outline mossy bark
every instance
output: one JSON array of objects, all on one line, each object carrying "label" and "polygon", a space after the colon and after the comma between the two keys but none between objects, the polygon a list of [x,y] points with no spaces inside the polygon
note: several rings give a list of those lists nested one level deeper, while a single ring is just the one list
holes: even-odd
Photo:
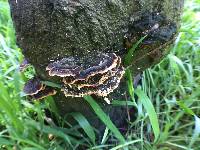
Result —
[{"label": "mossy bark", "polygon": [[[17,42],[27,60],[35,67],[38,76],[43,80],[48,80],[53,82],[60,83],[59,79],[50,77],[45,69],[50,62],[57,59],[70,56],[87,57],[90,52],[94,53],[101,52],[114,52],[120,56],[123,60],[125,55],[132,44],[136,43],[143,36],[147,35],[144,41],[135,51],[133,57],[133,62],[130,62],[132,70],[135,75],[150,66],[158,62],[168,53],[167,48],[174,40],[175,35],[178,32],[183,4],[183,0],[100,0],[15,0],[9,0],[13,22],[16,30]],[[94,113],[85,101],[81,98],[77,98],[65,97],[60,91],[54,98],[57,105],[60,110],[62,116],[69,112],[79,111],[89,118],[90,122],[97,128],[103,128],[102,124],[95,117]],[[101,98],[96,98],[98,102],[114,122],[119,125],[125,121],[127,113],[126,107],[116,107],[106,104]],[[126,86],[124,78],[119,87],[108,97],[111,99],[125,99],[126,91]]]}]

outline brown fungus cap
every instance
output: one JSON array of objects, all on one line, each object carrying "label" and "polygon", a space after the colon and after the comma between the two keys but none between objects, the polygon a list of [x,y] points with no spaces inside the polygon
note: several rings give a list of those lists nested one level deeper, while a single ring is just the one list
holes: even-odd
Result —
[{"label": "brown fungus cap", "polygon": [[54,62],[49,64],[46,68],[47,71],[49,71],[49,75],[52,76],[66,77],[75,76],[80,72],[81,68],[73,62],[77,61],[74,58],[70,57],[68,58],[64,58],[59,61]]},{"label": "brown fungus cap", "polygon": [[[111,76],[109,79],[104,82],[104,84],[101,84],[99,85],[97,95],[100,96],[106,96],[110,93],[112,92],[118,87],[121,80],[125,72],[124,68],[123,67],[119,67],[116,72],[115,75]],[[107,86],[104,86],[105,85]]]},{"label": "brown fungus cap", "polygon": [[114,53],[109,53],[111,54],[101,54],[100,57],[98,64],[94,66],[92,66],[86,69],[81,71],[77,78],[77,80],[85,80],[92,76],[96,75],[97,74],[103,74],[116,67],[118,62],[119,57]]},{"label": "brown fungus cap", "polygon": [[55,90],[51,87],[44,85],[39,78],[35,77],[31,79],[25,84],[25,85],[23,90],[25,94],[26,94],[32,98],[33,99],[42,99],[46,97],[51,95],[55,95],[57,93],[56,90]]},{"label": "brown fungus cap", "polygon": [[58,92],[52,88],[48,86],[46,87],[42,90],[38,92],[38,93],[31,96],[31,98],[38,100],[42,99],[49,96],[50,96],[54,95]]},{"label": "brown fungus cap", "polygon": [[[55,62],[49,64],[46,68],[46,69],[49,73],[50,76],[67,77],[74,77],[75,75],[75,80],[85,80],[91,76],[93,76],[99,73],[103,74],[104,73],[111,69],[116,67],[118,60],[119,59],[117,55],[113,53],[108,53],[110,54],[99,54],[93,59],[95,59],[95,63],[91,62],[91,63],[86,62],[89,61],[86,57],[85,60],[79,60],[71,57],[67,58],[64,58]],[[88,65],[83,65],[85,64],[90,64]],[[94,60],[89,60],[92,61]]]},{"label": "brown fungus cap", "polygon": [[73,77],[69,77],[63,78],[63,82],[66,84],[95,84],[102,81],[102,77],[111,76],[111,72],[114,72],[111,70],[118,68],[121,64],[121,58],[116,55],[117,54],[111,53],[109,54],[102,54],[97,57],[97,63],[93,66],[91,65],[85,69],[82,69],[80,73]]},{"label": "brown fungus cap", "polygon": [[65,67],[54,68],[49,71],[49,75],[52,76],[66,77],[70,76],[74,77],[72,76],[76,76],[77,73],[80,72],[80,67],[78,67],[74,66],[73,68]]},{"label": "brown fungus cap", "polygon": [[118,68],[114,75],[109,77],[103,84],[97,84],[96,86],[92,86],[86,85],[88,86],[83,86],[80,88],[77,87],[72,85],[63,85],[62,90],[64,92],[65,96],[79,97],[83,97],[85,95],[90,95],[95,94],[93,95],[103,96],[103,97],[108,95],[108,94],[112,92],[117,88],[124,73],[124,69],[125,68],[121,67],[119,68]]},{"label": "brown fungus cap", "polygon": [[62,86],[62,90],[66,96],[81,97],[85,95],[90,95],[94,94],[100,96],[105,96],[112,92],[113,90],[117,88],[124,73],[124,69],[121,65],[121,58],[119,57],[114,53],[109,53],[105,54],[97,54],[89,57],[92,57],[81,60],[76,59],[71,57],[67,58],[64,58],[58,61],[49,64],[46,69],[49,73],[50,76],[58,76],[64,79],[63,80],[64,85]]},{"label": "brown fungus cap", "polygon": [[42,83],[39,78],[34,77],[34,78],[31,79],[26,82],[23,89],[24,93],[28,95],[32,95],[36,94],[44,88],[43,84]]}]

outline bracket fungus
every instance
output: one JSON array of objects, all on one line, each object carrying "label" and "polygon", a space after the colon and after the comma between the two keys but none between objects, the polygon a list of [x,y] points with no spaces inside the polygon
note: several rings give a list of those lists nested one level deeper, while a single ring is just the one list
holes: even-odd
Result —
[{"label": "bracket fungus", "polygon": [[67,96],[78,97],[82,97],[85,95],[91,95],[93,94],[99,96],[106,96],[110,93],[117,88],[124,73],[124,69],[121,65],[121,58],[114,53],[100,53],[95,56],[95,61],[90,60],[91,62],[88,61],[88,58],[82,59],[82,60],[70,57],[59,60],[49,64],[46,68],[49,74],[49,76],[57,76],[62,78],[63,84],[61,89],[64,93],[67,98]]},{"label": "bracket fungus", "polygon": [[44,85],[39,78],[35,77],[27,81],[25,85],[24,86],[24,90],[23,88],[24,93],[31,97],[33,99],[39,100],[44,98],[48,96],[55,95],[57,93],[56,90],[55,90],[51,87]]},{"label": "bracket fungus", "polygon": [[64,77],[76,76],[77,73],[79,73],[81,68],[74,63],[75,61],[76,60],[72,57],[68,57],[70,58],[63,58],[62,60],[51,63],[46,67],[46,70],[49,71],[49,75],[51,76],[55,76]]}]

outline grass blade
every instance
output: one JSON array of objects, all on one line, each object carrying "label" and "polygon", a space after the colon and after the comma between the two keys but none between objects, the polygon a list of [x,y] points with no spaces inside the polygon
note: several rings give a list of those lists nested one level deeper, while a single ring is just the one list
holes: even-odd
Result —
[{"label": "grass blade", "polygon": [[145,39],[147,35],[143,37],[138,41],[136,41],[138,42],[131,47],[133,48],[130,48],[126,56],[125,57],[125,64],[126,66],[130,65],[131,61],[132,63],[133,54],[135,50],[141,42]]},{"label": "grass blade", "polygon": [[189,107],[185,105],[183,101],[177,101],[177,103],[180,107],[181,108],[187,113],[191,115],[195,115],[195,114]]},{"label": "grass blade", "polygon": [[106,126],[106,129],[105,129],[103,137],[101,141],[101,144],[104,144],[105,143],[107,139],[107,135],[109,134],[109,130]]},{"label": "grass blade", "polygon": [[194,114],[195,122],[195,126],[193,135],[189,145],[189,149],[191,149],[193,145],[199,136],[200,134],[200,118],[195,115]]},{"label": "grass blade", "polygon": [[117,106],[136,106],[134,102],[130,101],[118,100],[112,100],[112,105]]},{"label": "grass blade", "polygon": [[139,139],[140,140],[136,140],[128,142],[124,144],[119,145],[109,150],[120,150],[118,149],[123,148],[129,145],[139,142],[143,141]]},{"label": "grass blade", "polygon": [[126,69],[126,71],[125,75],[127,79],[127,82],[129,94],[130,95],[132,100],[135,101],[134,98],[134,88],[133,83],[132,74],[130,69]]},{"label": "grass blade", "polygon": [[90,139],[95,146],[95,139],[96,139],[94,131],[92,127],[85,117],[80,113],[76,112],[72,113],[70,113],[79,124]]},{"label": "grass blade", "polygon": [[159,125],[158,118],[156,114],[155,110],[151,101],[147,96],[141,89],[137,88],[135,91],[136,95],[140,98],[139,99],[142,103],[142,104],[147,112],[148,115],[150,120],[151,124],[154,134],[155,137],[154,142],[157,141],[158,137],[159,137],[160,131]]},{"label": "grass blade", "polygon": [[42,83],[48,86],[57,88],[61,88],[61,85],[48,81],[42,81]]},{"label": "grass blade", "polygon": [[2,138],[0,136],[0,146],[3,145],[14,145],[16,143],[12,141],[13,140]]},{"label": "grass blade", "polygon": [[[33,120],[27,120],[26,125],[32,127],[33,127],[39,131],[49,134],[52,134],[61,138],[66,142],[72,147],[73,147],[71,143],[71,142],[73,139],[72,137],[59,130],[55,128],[53,128],[49,126],[43,125],[41,127],[41,124]],[[77,141],[74,143],[78,143]]]},{"label": "grass blade", "polygon": [[84,99],[88,102],[99,118],[107,127],[109,129],[113,132],[115,136],[120,142],[121,143],[125,143],[125,140],[121,133],[119,131],[110,119],[103,111],[101,108],[95,101],[91,96],[84,96]]}]

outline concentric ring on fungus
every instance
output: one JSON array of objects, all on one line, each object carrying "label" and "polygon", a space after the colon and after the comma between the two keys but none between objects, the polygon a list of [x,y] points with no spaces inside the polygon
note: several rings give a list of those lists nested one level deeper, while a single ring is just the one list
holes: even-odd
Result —
[{"label": "concentric ring on fungus", "polygon": [[73,76],[71,77],[75,76],[80,73],[81,69],[81,67],[78,67],[80,66],[74,64],[74,60],[75,61],[73,58],[69,57],[70,58],[63,58],[62,60],[51,63],[46,67],[46,70],[49,71],[49,75],[52,76],[66,77]]},{"label": "concentric ring on fungus", "polygon": [[34,100],[35,99],[39,100],[45,98],[45,97],[54,95],[58,92],[52,88],[48,86],[46,87],[42,90],[38,92],[38,93],[31,96]]},{"label": "concentric ring on fungus", "polygon": [[[93,85],[97,84],[98,82],[102,84],[103,84],[102,80],[103,81],[110,76],[111,76],[114,71],[112,70],[118,68],[121,64],[121,58],[117,56],[113,53],[109,54],[113,57],[108,58],[108,55],[105,59],[103,63],[102,60],[99,64],[99,66],[93,66],[81,72],[83,73],[79,74],[76,74],[78,75],[74,77],[70,77],[64,78],[63,79],[64,84],[78,84],[80,86],[81,84],[85,84],[85,86],[89,86],[92,85],[91,80],[94,80],[95,84],[94,82]],[[100,77],[99,81],[98,79],[95,80],[95,78],[98,78],[99,77]]]},{"label": "concentric ring on fungus", "polygon": [[94,94],[100,96],[106,96],[110,93],[114,91],[113,90],[117,88],[124,73],[124,69],[121,65],[121,58],[114,53],[110,53],[106,54],[99,54],[95,56],[94,57],[95,62],[87,62],[92,60],[85,59],[87,60],[81,60],[75,59],[71,57],[67,58],[64,58],[55,62],[49,64],[46,69],[49,73],[50,76],[54,76],[54,75],[62,78],[64,84],[60,90],[64,92],[65,96],[79,97],[83,97],[85,95],[90,95]]},{"label": "concentric ring on fungus", "polygon": [[115,53],[111,53],[109,54],[101,54],[104,56],[102,61],[99,62],[98,66],[93,66],[89,68],[85,69],[87,70],[82,70],[78,76],[79,77],[75,80],[87,80],[88,78],[97,74],[102,74],[107,72],[112,69],[116,67],[118,62],[118,59],[120,59]]},{"label": "concentric ring on fungus", "polygon": [[34,77],[34,78],[31,79],[27,81],[27,83],[25,84],[23,89],[24,93],[31,97],[33,99],[38,99],[36,100],[42,99],[46,97],[52,95],[54,95],[58,92],[51,87],[45,85],[41,82],[39,78]]},{"label": "concentric ring on fungus", "polygon": [[28,95],[32,95],[36,94],[44,88],[42,82],[37,78],[35,77],[31,79],[26,82],[23,89],[24,93]]},{"label": "concentric ring on fungus", "polygon": [[95,87],[90,88],[89,86],[85,86],[81,88],[74,87],[76,86],[71,87],[68,85],[63,85],[62,89],[61,89],[64,93],[67,98],[67,96],[78,97],[83,97],[85,95],[90,95],[94,94],[98,96],[103,96],[103,97],[107,96],[107,95],[115,90],[118,86],[122,77],[123,77],[124,72],[124,68],[122,67],[121,67],[116,71],[115,75],[111,76],[109,79],[104,82],[104,84],[100,84]]}]

